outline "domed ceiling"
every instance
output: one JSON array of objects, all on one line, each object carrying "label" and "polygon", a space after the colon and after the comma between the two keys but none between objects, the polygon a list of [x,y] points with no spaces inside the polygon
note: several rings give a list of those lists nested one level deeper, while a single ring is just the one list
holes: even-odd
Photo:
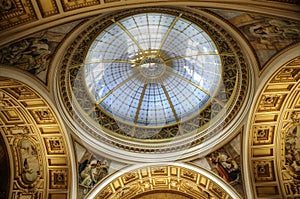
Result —
[{"label": "domed ceiling", "polygon": [[[116,196],[131,198],[165,197],[212,198],[229,198],[236,194],[236,198],[300,198],[298,152],[300,116],[300,72],[299,51],[300,31],[299,7],[296,0],[190,1],[150,0],[55,0],[51,1],[35,0],[5,0],[0,3],[0,129],[3,140],[3,168],[0,172],[3,187],[0,191],[0,198],[89,198],[106,196],[112,198]],[[99,171],[98,176],[88,175],[84,177],[83,170],[90,167]],[[212,178],[203,175],[202,171],[209,170]],[[190,163],[197,168],[191,170]],[[138,167],[144,162],[145,167]]]},{"label": "domed ceiling", "polygon": [[197,147],[205,142],[208,144],[223,136],[222,130],[227,127],[243,105],[243,100],[247,93],[247,80],[249,73],[242,52],[238,45],[226,31],[218,25],[204,17],[186,10],[180,10],[165,8],[142,8],[115,13],[101,17],[95,22],[87,26],[85,31],[77,33],[77,38],[73,40],[64,56],[57,74],[61,91],[60,96],[69,118],[79,130],[78,135],[92,145],[97,147],[107,145],[131,152],[164,153],[172,153],[186,148]]},{"label": "domed ceiling", "polygon": [[146,13],[131,16],[116,22],[101,32],[92,44],[85,60],[85,80],[89,90],[99,108],[108,113],[117,120],[123,120],[134,125],[152,127],[170,125],[182,121],[201,110],[215,93],[220,83],[222,68],[216,46],[205,32],[196,25],[178,16],[160,13]]}]

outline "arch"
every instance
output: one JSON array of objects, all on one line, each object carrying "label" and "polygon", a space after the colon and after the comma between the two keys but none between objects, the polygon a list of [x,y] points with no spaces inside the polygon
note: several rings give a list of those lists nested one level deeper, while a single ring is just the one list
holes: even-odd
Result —
[{"label": "arch", "polygon": [[209,171],[191,164],[174,162],[170,162],[168,163],[156,163],[138,164],[126,167],[106,178],[87,195],[87,199],[105,199],[117,197],[127,198],[136,197],[141,193],[149,191],[155,192],[157,190],[174,191],[185,192],[190,198],[205,198],[209,197],[224,198],[232,198],[236,199],[241,198],[235,191],[216,175]]},{"label": "arch", "polygon": [[[1,112],[1,121],[2,125],[1,132],[5,140],[9,145],[7,149],[11,155],[11,170],[12,178],[12,183],[18,186],[11,186],[10,191],[11,199],[19,195],[26,197],[32,196],[42,198],[53,198],[57,197],[68,198],[72,198],[76,196],[76,172],[76,163],[74,153],[69,135],[45,87],[29,73],[0,65],[0,91],[2,94],[1,102],[5,103],[5,107]],[[27,168],[29,172],[24,176]],[[24,189],[22,188],[29,188],[29,192]],[[35,176],[30,174],[35,171]],[[16,177],[23,175],[23,178]]]},{"label": "arch", "polygon": [[259,198],[268,195],[283,197],[287,197],[288,193],[287,189],[283,183],[281,174],[282,172],[281,168],[282,160],[280,153],[284,139],[281,135],[284,131],[282,125],[286,126],[291,120],[292,110],[298,110],[290,104],[295,104],[299,96],[297,94],[300,81],[299,58],[297,53],[300,49],[299,45],[284,51],[280,54],[268,64],[268,68],[261,74],[261,82],[265,82],[264,84],[260,83],[249,117],[250,121],[245,132],[250,132],[244,138],[243,160],[245,165],[244,172],[246,187],[246,194],[254,198]]}]

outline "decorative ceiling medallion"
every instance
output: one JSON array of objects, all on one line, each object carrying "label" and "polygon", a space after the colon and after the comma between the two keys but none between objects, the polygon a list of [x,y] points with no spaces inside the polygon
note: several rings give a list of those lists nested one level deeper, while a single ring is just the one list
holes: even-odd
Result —
[{"label": "decorative ceiling medallion", "polygon": [[189,11],[164,8],[141,8],[111,14],[101,18],[86,28],[70,45],[64,56],[57,74],[60,88],[59,96],[64,103],[63,108],[67,109],[69,119],[75,126],[79,126],[85,132],[80,136],[92,138],[106,144],[134,152],[140,152],[161,153],[182,150],[183,148],[195,146],[219,134],[230,122],[240,110],[247,92],[248,78],[248,70],[241,50],[229,34],[218,25],[204,17]]}]

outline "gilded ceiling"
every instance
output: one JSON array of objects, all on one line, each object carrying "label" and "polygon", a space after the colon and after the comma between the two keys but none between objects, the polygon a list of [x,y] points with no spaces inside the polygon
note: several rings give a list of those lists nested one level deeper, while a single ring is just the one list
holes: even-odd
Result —
[{"label": "gilded ceiling", "polygon": [[[251,172],[254,177],[254,181],[256,192],[256,197],[271,196],[277,197],[282,195],[286,198],[297,198],[299,195],[299,151],[299,130],[300,86],[300,61],[299,57],[289,62],[278,70],[268,81],[264,87],[256,105],[252,118],[250,132],[254,136],[250,138],[248,143],[251,151],[249,166]],[[281,189],[275,183],[280,183]]]},{"label": "gilded ceiling", "polygon": [[[4,140],[5,145],[9,155],[11,179],[14,185],[10,190],[10,195],[12,198],[23,197],[29,197],[33,196],[37,198],[43,198],[47,197],[52,198],[59,196],[67,198],[70,196],[68,192],[72,179],[70,165],[70,153],[69,149],[66,145],[67,140],[64,134],[55,114],[46,101],[38,94],[28,86],[15,80],[1,77],[0,82],[0,94],[1,98],[0,131]],[[59,194],[56,193],[59,189]]]},{"label": "gilded ceiling", "polygon": [[[26,199],[35,198],[65,199],[70,198],[136,198],[147,199],[153,197],[176,198],[282,198],[295,199],[300,197],[299,141],[300,137],[300,22],[299,14],[300,10],[297,0],[248,0],[236,2],[212,0],[204,1],[179,1],[161,0],[157,1],[119,0],[35,0],[1,0],[0,5],[0,134],[0,159],[1,167],[0,198]],[[203,36],[213,49],[207,53],[187,43],[193,43],[192,34]],[[143,14],[150,12],[169,19],[170,23],[155,22],[155,17]],[[186,53],[188,47],[198,54],[191,59]],[[163,111],[164,101],[169,105],[169,115]],[[183,108],[175,105],[178,100],[186,104]],[[189,24],[185,30],[181,30],[180,25]],[[202,102],[192,105],[192,98]],[[196,81],[198,76],[205,80],[201,83]],[[106,67],[99,68],[99,61]],[[157,28],[148,28],[155,23]],[[210,55],[213,59],[207,58],[203,54]],[[178,93],[172,96],[173,88]],[[172,75],[174,79],[165,80]],[[97,81],[90,76],[97,76]],[[199,40],[203,47],[205,42]],[[152,100],[152,92],[156,98]]]},{"label": "gilded ceiling", "polygon": [[[135,198],[141,198],[148,194],[154,197],[151,193],[158,193],[163,192],[176,194],[176,192],[181,192],[178,197],[185,196],[191,199],[202,199],[209,198],[213,199],[220,198],[227,198],[229,199],[238,197],[236,192],[224,186],[224,182],[213,179],[209,172],[204,170],[200,170],[192,165],[188,165],[172,163],[164,163],[166,164],[161,164],[145,166],[140,166],[137,168],[128,168],[128,172],[123,174],[116,173],[118,177],[104,181],[102,186],[105,186],[95,196],[96,199],[118,198],[126,199]],[[90,195],[94,197],[95,192],[91,192]]]},{"label": "gilded ceiling", "polygon": [[1,164],[0,171],[1,175],[0,188],[0,198],[3,199],[7,198],[9,197],[9,193],[10,187],[9,188],[10,182],[10,169],[8,153],[6,147],[5,142],[2,136],[1,135],[0,146],[0,166]]}]

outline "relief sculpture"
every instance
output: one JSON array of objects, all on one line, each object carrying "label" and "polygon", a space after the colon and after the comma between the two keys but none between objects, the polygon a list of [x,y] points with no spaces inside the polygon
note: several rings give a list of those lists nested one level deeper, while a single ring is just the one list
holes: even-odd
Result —
[{"label": "relief sculpture", "polygon": [[[57,47],[62,40],[65,36],[78,22],[73,22],[67,24],[36,33],[28,37],[13,43],[8,44],[0,49],[0,63],[6,65],[20,68],[27,71],[36,76],[44,82],[47,82],[47,77],[48,69],[50,64],[50,60]],[[0,8],[0,14],[1,12],[1,6]],[[0,5],[2,1],[0,0]]]},{"label": "relief sculpture", "polygon": [[32,143],[32,142],[26,139],[20,142],[20,151],[19,149],[20,154],[21,166],[20,164],[21,169],[21,173],[22,179],[26,184],[30,184],[34,182],[37,178],[40,172],[39,166],[38,155],[36,148]]},{"label": "relief sculpture", "polygon": [[49,48],[49,43],[47,39],[37,38],[28,38],[12,44],[7,47],[0,50],[0,55],[2,53],[1,62],[8,65],[13,65],[25,70],[33,74],[38,74],[46,69],[48,65],[51,52]]},{"label": "relief sculpture", "polygon": [[285,166],[286,168],[289,172],[292,177],[300,183],[300,126],[297,126],[293,128],[287,133],[285,140]]}]

